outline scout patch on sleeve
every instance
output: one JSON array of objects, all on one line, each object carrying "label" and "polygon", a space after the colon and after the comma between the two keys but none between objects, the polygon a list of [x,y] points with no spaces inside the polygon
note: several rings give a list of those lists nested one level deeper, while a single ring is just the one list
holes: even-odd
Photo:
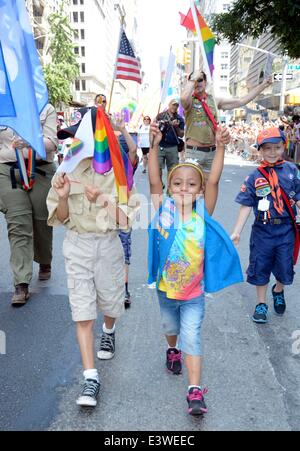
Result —
[{"label": "scout patch on sleeve", "polygon": [[269,184],[265,178],[260,177],[255,179],[255,184],[256,196],[259,197],[265,197],[272,192]]}]

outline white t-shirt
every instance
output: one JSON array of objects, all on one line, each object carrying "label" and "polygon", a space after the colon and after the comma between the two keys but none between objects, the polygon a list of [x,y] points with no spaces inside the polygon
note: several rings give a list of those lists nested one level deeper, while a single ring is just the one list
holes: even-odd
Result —
[{"label": "white t-shirt", "polygon": [[138,133],[138,146],[141,148],[150,148],[150,139],[149,135],[150,131],[150,125],[146,125],[142,124],[139,128]]}]

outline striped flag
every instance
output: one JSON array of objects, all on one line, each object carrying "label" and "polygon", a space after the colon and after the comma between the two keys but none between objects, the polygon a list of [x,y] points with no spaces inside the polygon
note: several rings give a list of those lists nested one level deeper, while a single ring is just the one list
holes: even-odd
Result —
[{"label": "striped flag", "polygon": [[201,45],[201,50],[203,58],[205,61],[206,65],[209,70],[208,79],[211,80],[213,75],[214,67],[214,48],[216,43],[216,39],[213,33],[198,10],[195,4],[191,2],[192,6],[186,15],[179,13],[181,17],[181,25],[191,31],[194,35],[198,35]]},{"label": "striped flag", "polygon": [[142,80],[141,77],[140,66],[140,62],[136,57],[129,41],[126,35],[124,30],[122,30],[121,35],[120,46],[117,59],[116,70],[116,74],[115,79],[133,80],[141,84]]}]

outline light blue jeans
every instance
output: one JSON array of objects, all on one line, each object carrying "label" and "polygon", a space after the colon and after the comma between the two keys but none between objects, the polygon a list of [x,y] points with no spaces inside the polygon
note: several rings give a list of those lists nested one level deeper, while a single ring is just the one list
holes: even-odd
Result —
[{"label": "light blue jeans", "polygon": [[163,331],[165,335],[170,336],[179,335],[179,347],[184,353],[195,356],[202,356],[201,335],[201,327],[205,314],[205,299],[204,294],[198,297],[185,301],[166,298],[166,293],[159,290],[157,291],[160,307]]}]

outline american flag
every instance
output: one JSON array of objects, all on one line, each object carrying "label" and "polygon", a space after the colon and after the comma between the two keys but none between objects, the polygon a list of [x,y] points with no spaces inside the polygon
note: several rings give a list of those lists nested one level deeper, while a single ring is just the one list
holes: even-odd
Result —
[{"label": "american flag", "polygon": [[116,68],[116,79],[120,79],[131,80],[135,81],[141,84],[142,81],[141,76],[140,68],[140,64],[138,60],[135,56],[134,52],[126,35],[123,29],[122,31],[119,51],[118,54]]}]

